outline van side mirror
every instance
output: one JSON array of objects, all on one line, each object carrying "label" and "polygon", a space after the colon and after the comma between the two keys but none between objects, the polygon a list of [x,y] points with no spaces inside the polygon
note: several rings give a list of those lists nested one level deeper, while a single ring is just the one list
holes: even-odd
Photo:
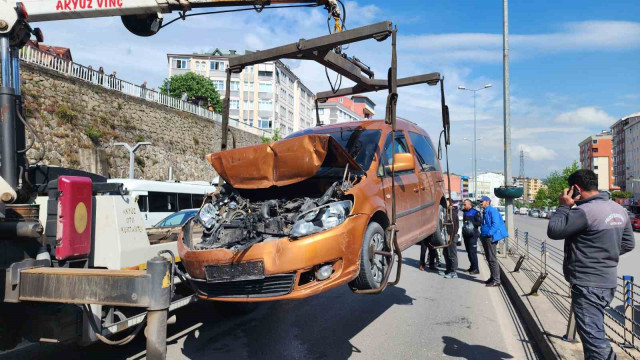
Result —
[{"label": "van side mirror", "polygon": [[393,165],[388,165],[384,168],[389,175],[392,171],[392,167],[395,167],[395,172],[409,171],[415,169],[415,160],[414,156],[410,153],[395,153],[393,159]]}]

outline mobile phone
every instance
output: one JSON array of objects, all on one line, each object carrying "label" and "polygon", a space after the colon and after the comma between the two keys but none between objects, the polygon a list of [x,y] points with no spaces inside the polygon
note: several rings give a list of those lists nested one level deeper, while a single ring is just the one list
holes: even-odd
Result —
[{"label": "mobile phone", "polygon": [[573,188],[573,192],[572,193],[571,198],[574,199],[581,194],[580,193],[580,192],[578,188],[574,186]]}]

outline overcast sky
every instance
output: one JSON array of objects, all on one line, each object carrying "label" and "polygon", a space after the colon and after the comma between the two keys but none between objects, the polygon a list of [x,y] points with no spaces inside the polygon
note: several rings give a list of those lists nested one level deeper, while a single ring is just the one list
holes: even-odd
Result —
[{"label": "overcast sky", "polygon": [[[569,164],[579,156],[578,143],[589,135],[608,128],[616,119],[640,110],[640,1],[554,1],[532,0],[525,2],[512,0],[510,9],[511,57],[511,94],[513,174],[519,174],[519,149],[525,150],[526,176],[542,177]],[[480,87],[490,83],[494,87],[479,92],[477,98],[478,170],[503,170],[502,51],[502,2],[469,0],[393,1],[347,2],[347,26],[351,28],[384,20],[392,20],[399,27],[399,77],[437,71],[445,76],[447,98],[453,123],[450,162],[452,171],[464,174],[471,173],[471,143],[462,139],[473,137],[473,98],[470,92],[457,90],[457,86]],[[70,47],[75,61],[83,65],[104,66],[106,73],[116,70],[119,77],[135,83],[149,82],[149,87],[157,87],[168,74],[166,53],[186,53],[210,51],[214,49],[257,50],[325,34],[327,30],[325,13],[321,8],[306,9],[266,10],[259,14],[253,12],[200,16],[177,22],[150,38],[141,38],[129,33],[116,18],[40,23],[47,44]],[[438,88],[424,85],[400,90],[398,115],[412,120],[427,130],[436,144],[441,125]],[[371,66],[379,78],[384,78],[390,62],[390,40],[380,43],[369,41],[350,46],[346,52]],[[315,92],[329,89],[323,68],[314,63],[289,62],[296,74]],[[369,95],[377,104],[377,115],[382,119],[386,93]],[[176,15],[166,14],[166,20],[172,19]]]}]

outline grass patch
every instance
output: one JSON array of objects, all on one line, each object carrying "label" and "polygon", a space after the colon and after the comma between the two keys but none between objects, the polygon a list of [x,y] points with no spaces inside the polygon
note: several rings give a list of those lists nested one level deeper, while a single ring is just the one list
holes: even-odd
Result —
[{"label": "grass patch", "polygon": [[65,104],[59,105],[55,112],[56,117],[66,124],[73,124],[78,119],[78,115]]},{"label": "grass patch", "polygon": [[85,129],[85,133],[90,139],[94,144],[98,145],[100,142],[102,135],[102,131],[99,130],[91,126],[90,126]]}]

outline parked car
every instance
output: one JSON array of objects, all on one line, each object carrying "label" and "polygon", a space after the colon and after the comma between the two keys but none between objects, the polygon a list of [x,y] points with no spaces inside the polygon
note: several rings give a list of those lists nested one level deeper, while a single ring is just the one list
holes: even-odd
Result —
[{"label": "parked car", "polygon": [[514,212],[514,214],[519,215],[520,214],[520,210],[519,209],[515,209]]},{"label": "parked car", "polygon": [[520,215],[528,215],[529,211],[529,209],[523,207],[521,208],[520,209]]},{"label": "parked car", "polygon": [[548,214],[548,212],[544,210],[541,210],[538,215],[539,218],[547,218]]},{"label": "parked car", "polygon": [[176,241],[180,232],[180,228],[190,219],[196,215],[199,209],[189,209],[185,210],[182,210],[168,216],[160,221],[152,227],[147,229],[147,233],[150,243],[154,244],[166,242]]},{"label": "parked car", "polygon": [[390,126],[381,120],[344,123],[311,128],[293,134],[281,141],[219,152],[206,157],[225,182],[220,193],[210,194],[196,216],[183,227],[178,243],[179,255],[203,298],[222,301],[262,301],[304,298],[348,283],[352,289],[378,289],[388,267],[387,258],[373,251],[389,251],[385,240],[391,217],[392,192],[391,161],[395,164],[395,187],[399,249],[403,250],[425,239],[436,245],[447,244],[446,207],[443,184],[444,180],[436,150],[427,133],[411,122],[398,120],[396,135],[393,139]]},{"label": "parked car", "polygon": [[534,209],[535,210],[531,210],[529,213],[529,216],[534,217],[538,217],[539,211]]},{"label": "parked car", "polygon": [[633,230],[636,231],[640,230],[640,215],[634,215],[631,219],[630,217]]},{"label": "parked car", "polygon": [[503,221],[505,221],[505,206],[497,205],[496,208],[498,210],[502,217]]}]

